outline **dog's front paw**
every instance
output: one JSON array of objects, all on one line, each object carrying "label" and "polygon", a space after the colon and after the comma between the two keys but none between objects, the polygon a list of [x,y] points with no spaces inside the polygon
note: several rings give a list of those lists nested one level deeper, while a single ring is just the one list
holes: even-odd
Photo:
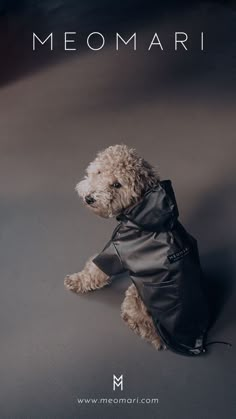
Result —
[{"label": "dog's front paw", "polygon": [[80,293],[84,292],[83,290],[82,283],[81,279],[78,273],[75,273],[71,275],[67,275],[64,280],[64,284],[67,289],[76,293]]},{"label": "dog's front paw", "polygon": [[165,344],[163,343],[159,337],[157,337],[157,338],[151,341],[151,343],[157,351],[158,350],[166,350],[167,348]]}]

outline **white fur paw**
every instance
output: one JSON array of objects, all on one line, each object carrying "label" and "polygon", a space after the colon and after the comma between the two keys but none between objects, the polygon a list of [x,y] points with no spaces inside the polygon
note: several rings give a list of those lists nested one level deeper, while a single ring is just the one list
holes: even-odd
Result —
[{"label": "white fur paw", "polygon": [[158,350],[165,350],[167,349],[165,344],[160,340],[158,339],[156,339],[151,342],[155,349]]},{"label": "white fur paw", "polygon": [[64,284],[66,288],[67,289],[76,293],[81,293],[83,292],[82,287],[82,283],[80,278],[78,274],[76,272],[75,274],[69,275],[66,276],[64,280]]}]

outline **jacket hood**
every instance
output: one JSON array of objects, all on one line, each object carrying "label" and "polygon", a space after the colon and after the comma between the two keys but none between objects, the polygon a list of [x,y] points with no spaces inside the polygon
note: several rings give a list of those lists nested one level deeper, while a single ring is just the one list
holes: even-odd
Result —
[{"label": "jacket hood", "polygon": [[178,209],[172,185],[170,180],[165,180],[159,182],[156,186],[146,192],[141,201],[140,201],[131,207],[127,209],[116,218],[120,221],[125,221],[133,224],[137,227],[147,230],[154,231],[160,231],[173,226],[178,217]]}]

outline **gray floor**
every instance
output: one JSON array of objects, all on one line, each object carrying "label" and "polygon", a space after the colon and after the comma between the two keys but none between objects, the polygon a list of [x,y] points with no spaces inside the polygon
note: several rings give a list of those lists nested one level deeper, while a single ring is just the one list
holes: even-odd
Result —
[{"label": "gray floor", "polygon": [[[76,59],[47,68],[2,88],[0,120],[1,132],[0,146],[1,248],[0,258],[1,292],[0,316],[1,320],[0,403],[0,418],[100,418],[105,418],[216,419],[236,417],[235,386],[235,282],[235,109],[230,90],[224,95],[211,88],[205,89],[209,80],[197,81],[187,90],[184,80],[177,90],[169,86],[164,66],[169,62],[167,57],[158,70],[158,76],[168,88],[153,91],[151,87],[145,88],[149,75],[148,63],[138,61],[133,54],[124,52],[111,60],[111,45],[98,57],[94,54],[85,54]],[[118,279],[108,288],[86,296],[76,296],[64,290],[63,281],[65,274],[81,269],[87,258],[101,248],[110,236],[115,223],[97,218],[85,210],[74,191],[74,186],[83,175],[84,169],[99,149],[121,141],[133,146],[153,164],[158,164],[163,178],[171,178],[175,187],[182,222],[198,238],[203,265],[209,284],[210,294],[218,314],[217,320],[210,333],[209,340],[228,340],[234,345],[231,349],[223,345],[210,346],[208,355],[194,359],[179,356],[169,351],[158,353],[128,330],[120,318],[120,305],[128,284],[126,278]],[[159,405],[80,406],[76,398],[118,397],[120,391],[112,392],[112,374],[124,374],[124,390],[121,397],[159,398]]]}]

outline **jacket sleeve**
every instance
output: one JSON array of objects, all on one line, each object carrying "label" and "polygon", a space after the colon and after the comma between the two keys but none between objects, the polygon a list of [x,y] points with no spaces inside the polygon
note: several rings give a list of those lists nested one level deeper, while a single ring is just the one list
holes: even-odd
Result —
[{"label": "jacket sleeve", "polygon": [[124,268],[120,257],[115,246],[111,240],[105,247],[101,253],[93,259],[93,261],[98,267],[100,269],[106,274],[109,276],[115,275],[121,273],[125,270]]}]

